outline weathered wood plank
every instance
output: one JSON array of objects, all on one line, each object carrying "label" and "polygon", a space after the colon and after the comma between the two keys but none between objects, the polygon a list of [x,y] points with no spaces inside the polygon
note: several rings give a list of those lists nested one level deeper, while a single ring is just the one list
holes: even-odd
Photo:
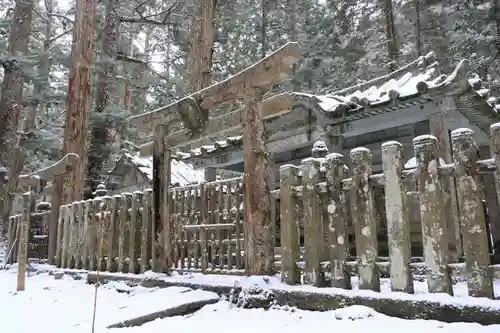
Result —
[{"label": "weathered wood plank", "polygon": [[151,210],[153,193],[152,189],[146,189],[144,192],[142,218],[141,243],[141,274],[148,270],[150,266],[151,250],[151,233],[152,217]]},{"label": "weathered wood plank", "polygon": [[119,237],[118,242],[118,272],[129,272],[129,264],[125,265],[129,254],[130,242],[129,238],[130,228],[130,216],[129,211],[131,207],[132,203],[132,193],[122,193],[123,201],[120,211]]},{"label": "weathered wood plank", "polygon": [[78,201],[72,203],[70,207],[70,232],[70,237],[67,262],[66,266],[69,268],[74,268],[76,257],[77,246],[78,236],[78,223],[77,219]]},{"label": "weathered wood plank", "polygon": [[143,193],[139,191],[133,191],[132,202],[130,213],[130,227],[129,242],[130,246],[128,256],[129,254],[129,273],[136,273],[137,257],[137,247],[140,247],[140,243],[137,243],[137,239],[136,235],[140,229],[140,219],[138,219],[139,215],[139,203],[142,201]]},{"label": "weathered wood plank", "polygon": [[82,263],[83,254],[83,250],[85,245],[84,240],[85,240],[84,231],[85,233],[84,226],[84,207],[85,201],[79,201],[77,205],[76,219],[78,228],[77,233],[77,240],[75,260],[75,269],[81,269]]},{"label": "weathered wood plank", "polygon": [[30,192],[23,194],[23,210],[22,219],[20,223],[19,234],[18,238],[19,242],[17,257],[18,266],[17,285],[17,291],[23,291],[25,288],[25,278],[26,268],[28,261],[28,243],[30,223],[31,215],[33,207],[31,204],[32,197]]},{"label": "weathered wood plank", "polygon": [[65,268],[67,267],[68,249],[70,241],[70,205],[66,205],[65,209],[61,209],[61,213],[64,213],[64,218],[63,216],[64,222],[63,233],[62,244],[61,265],[61,267]]},{"label": "weathered wood plank", "polygon": [[298,185],[299,181],[299,168],[293,165],[284,165],[280,167],[280,234],[282,254],[281,257],[281,281],[291,285],[300,283],[300,272],[297,263],[300,259],[300,250],[298,220],[298,203],[297,199],[294,195],[294,187]]},{"label": "weathered wood plank", "polygon": [[[300,51],[297,43],[287,43],[287,44],[271,54],[240,72],[223,81],[219,82],[186,97],[195,100],[204,113],[224,102],[233,101],[243,96],[247,87],[265,88],[281,82],[284,77],[291,73],[292,67],[300,58]],[[131,124],[135,125],[140,132],[151,132],[156,126],[165,124],[166,119],[177,109],[182,99],[162,108],[146,113],[129,118]]]},{"label": "weathered wood plank", "polygon": [[110,214],[111,212],[110,223],[107,236],[109,241],[109,246],[107,255],[108,257],[106,265],[106,270],[110,272],[116,269],[115,261],[118,257],[118,233],[119,217],[119,209],[122,199],[122,195],[113,195],[111,203]]},{"label": "weathered wood plank", "polygon": [[[199,232],[200,245],[201,259],[201,270],[203,271],[207,270],[208,266],[208,259],[207,236],[206,228],[202,228]],[[207,196],[208,192],[206,188],[205,183],[201,183],[199,189],[200,187],[200,219],[201,225],[207,224]]]},{"label": "weathered wood plank", "polygon": [[[63,234],[64,230],[65,214],[64,212],[66,208],[66,206],[65,205],[60,207],[60,211],[58,219],[57,231],[56,248],[55,259],[55,263],[57,267],[61,267],[62,265],[62,261],[61,261],[63,249],[63,239],[64,241]],[[84,268],[86,268],[85,265]]]}]

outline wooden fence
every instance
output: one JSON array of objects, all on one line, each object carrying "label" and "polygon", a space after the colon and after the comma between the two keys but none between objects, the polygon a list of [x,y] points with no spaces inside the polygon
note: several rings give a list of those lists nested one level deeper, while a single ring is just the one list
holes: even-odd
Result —
[{"label": "wooden fence", "polygon": [[28,226],[29,224],[29,229],[27,243],[27,257],[30,259],[44,260],[48,258],[48,226],[50,215],[50,204],[46,202],[41,202],[35,205],[34,200],[29,200],[28,215],[22,214],[18,214],[10,217],[9,220],[7,235],[7,255],[6,262],[10,264],[17,261],[18,255],[19,243],[18,245],[22,218],[29,218]]},{"label": "wooden fence", "polygon": [[[459,128],[451,133],[454,164],[443,164],[438,157],[438,140],[429,134],[413,139],[417,168],[404,169],[402,144],[394,141],[382,144],[383,173],[372,175],[371,152],[364,148],[352,149],[348,161],[342,155],[334,153],[305,159],[300,166],[285,165],[280,168],[280,189],[271,192],[272,220],[276,229],[271,231],[277,238],[275,267],[284,282],[350,288],[351,274],[359,275],[359,288],[379,291],[380,267],[387,267],[393,291],[413,293],[413,286],[409,212],[411,200],[418,200],[423,250],[423,258],[429,291],[452,293],[447,222],[445,183],[452,176],[456,180],[466,276],[470,295],[493,298],[493,292],[486,219],[483,207],[482,185],[478,178],[480,173],[494,173],[496,185],[500,189],[500,123],[491,126],[491,159],[480,161],[472,130]],[[103,196],[62,206],[58,225],[56,263],[62,267],[135,273],[163,269],[157,259],[160,249],[170,248],[167,260],[173,270],[210,273],[244,274],[245,262],[242,203],[242,177],[170,189],[169,213],[170,235],[157,237],[151,189],[112,196]],[[385,195],[383,202],[388,245],[388,262],[380,264],[377,213],[374,197],[375,190],[382,188]]]}]

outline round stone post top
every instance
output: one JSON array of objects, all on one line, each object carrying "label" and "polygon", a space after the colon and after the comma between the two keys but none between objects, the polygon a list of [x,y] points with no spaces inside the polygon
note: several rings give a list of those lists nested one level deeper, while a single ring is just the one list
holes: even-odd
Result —
[{"label": "round stone post top", "polygon": [[328,148],[325,142],[318,140],[313,145],[313,147],[311,151],[311,156],[315,158],[325,158],[328,153]]}]

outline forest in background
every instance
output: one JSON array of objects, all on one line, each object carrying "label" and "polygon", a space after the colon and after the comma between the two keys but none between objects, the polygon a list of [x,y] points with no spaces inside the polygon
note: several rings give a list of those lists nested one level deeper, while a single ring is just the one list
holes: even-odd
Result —
[{"label": "forest in background", "polygon": [[[500,61],[500,16],[499,1],[382,0],[378,1],[362,0],[282,0],[213,0],[215,34],[212,57],[211,81],[219,81],[241,70],[289,41],[299,41],[303,57],[294,75],[282,89],[319,94],[331,92],[387,73],[392,69],[431,51],[435,52],[443,72],[450,72],[461,59],[466,58],[472,61],[472,70],[492,86],[491,91],[495,92],[498,85]],[[190,33],[196,14],[197,1],[153,0],[127,0],[123,1],[103,0],[97,3],[95,15],[92,82],[92,101],[89,124],[106,123],[107,128],[118,129],[126,117],[164,106],[190,92],[188,85],[190,71],[186,70],[190,45]],[[24,81],[21,114],[31,108],[36,110],[36,122],[25,144],[27,155],[24,171],[31,171],[50,164],[61,157],[62,132],[67,99],[72,29],[76,5],[54,0],[36,1],[18,0],[18,2],[33,2],[27,57],[16,56]],[[102,56],[106,33],[106,12],[111,6],[122,19],[118,27],[116,53],[114,59],[116,75],[113,103],[108,104],[104,113],[95,108],[98,102],[98,76],[107,60]],[[7,49],[16,2],[12,0],[0,0],[2,11],[0,21],[0,57],[4,71],[13,61]],[[131,139],[141,140],[130,133]]]},{"label": "forest in background", "polygon": [[[431,51],[435,52],[441,71],[450,73],[461,59],[471,59],[471,72],[477,73],[489,87],[493,94],[498,91],[500,59],[500,1],[372,0],[198,0],[100,0],[78,1],[46,0],[0,0],[0,52],[2,91],[0,106],[0,164],[11,169],[18,169],[25,173],[42,168],[58,160],[71,149],[64,145],[73,139],[73,148],[87,144],[86,179],[95,179],[108,168],[119,149],[117,137],[125,137],[136,144],[147,140],[124,127],[127,117],[165,106],[179,98],[235,74],[290,41],[299,42],[303,58],[294,70],[294,75],[273,91],[297,91],[315,94],[326,94],[383,75]],[[75,83],[70,75],[84,58],[90,63],[89,86],[83,81]],[[68,94],[77,86],[81,98],[85,89],[90,97],[83,108],[75,104]],[[81,115],[88,118],[88,125],[79,126]],[[238,105],[227,105],[211,112],[216,113]],[[82,39],[87,37],[90,41],[88,51]],[[13,153],[16,146],[23,159]],[[88,133],[79,133],[79,128],[85,128]]]}]

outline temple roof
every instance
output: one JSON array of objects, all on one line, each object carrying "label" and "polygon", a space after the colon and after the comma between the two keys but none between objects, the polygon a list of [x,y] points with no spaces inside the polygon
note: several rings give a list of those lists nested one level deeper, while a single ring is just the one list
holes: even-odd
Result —
[{"label": "temple roof", "polygon": [[[480,104],[481,111],[467,110],[463,115],[472,117],[480,113],[481,118],[476,120],[486,123],[497,116],[497,112],[500,108],[500,101],[490,96],[490,91],[483,83],[476,74],[469,75],[468,70],[469,60],[462,60],[450,75],[440,73],[439,63],[435,61],[435,54],[431,52],[387,75],[344,89],[319,95],[315,95],[297,92],[292,94],[297,105],[301,105],[314,110],[319,121],[332,124],[359,119],[416,105],[430,101],[437,96],[462,96],[467,95],[478,100],[474,105]],[[242,136],[232,136],[216,141],[210,145],[206,145],[183,152],[177,152],[176,157],[180,160],[187,161],[194,158],[211,158],[220,154],[233,150],[241,149],[243,143]],[[272,122],[277,119],[272,119],[266,122]]]},{"label": "temple roof", "polygon": [[[152,157],[141,157],[137,154],[131,154],[127,152],[123,152],[121,156],[118,159],[113,169],[108,172],[111,174],[124,175],[127,169],[122,167],[127,163],[134,166],[139,173],[149,181],[153,180],[153,162]],[[192,165],[179,160],[172,160],[171,165],[171,184],[177,186],[184,186],[190,184],[204,182],[204,170],[197,170],[193,169]]]}]

